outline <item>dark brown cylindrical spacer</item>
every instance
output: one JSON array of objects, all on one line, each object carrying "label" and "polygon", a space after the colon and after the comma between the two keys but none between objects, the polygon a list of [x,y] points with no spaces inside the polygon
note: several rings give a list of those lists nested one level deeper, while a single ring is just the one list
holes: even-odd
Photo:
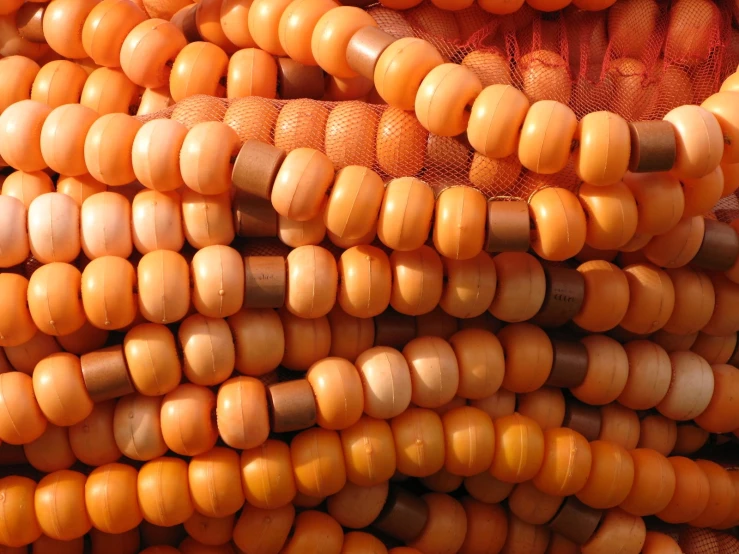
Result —
[{"label": "dark brown cylindrical spacer", "polygon": [[121,397],[136,391],[131,381],[122,345],[116,345],[82,355],[80,359],[83,378],[87,390],[94,403]]},{"label": "dark brown cylindrical spacer", "polygon": [[377,0],[340,0],[340,3],[345,6],[366,7],[377,3]]},{"label": "dark brown cylindrical spacer", "polygon": [[234,199],[232,207],[234,218],[234,223],[237,235],[243,237],[273,237],[277,236],[278,215],[272,206],[271,201],[243,194],[237,194]]},{"label": "dark brown cylindrical spacer", "polygon": [[255,140],[249,139],[243,145],[234,163],[232,174],[232,181],[235,187],[248,194],[266,200],[270,200],[275,179],[286,157],[286,152],[280,148]]},{"label": "dark brown cylindrical spacer", "polygon": [[565,408],[565,416],[562,425],[562,427],[571,429],[579,433],[589,441],[597,440],[600,434],[602,422],[602,416],[600,410],[595,407],[587,405],[575,400],[567,400]]},{"label": "dark brown cylindrical spacer", "polygon": [[593,535],[597,529],[603,514],[602,510],[598,510],[588,507],[573,496],[569,496],[565,501],[558,513],[548,525],[551,530],[561,535],[565,538],[579,545],[585,544]]},{"label": "dark brown cylindrical spacer", "polygon": [[530,217],[527,203],[523,201],[489,201],[488,205],[487,220],[487,238],[486,251],[491,253],[506,252],[527,252],[530,246],[530,237],[531,231]]},{"label": "dark brown cylindrical spacer", "polygon": [[387,346],[400,350],[409,342],[415,338],[417,333],[416,326],[416,321],[414,317],[398,313],[391,309],[389,309],[374,318],[375,326],[375,346]]},{"label": "dark brown cylindrical spacer", "polygon": [[734,351],[730,358],[726,363],[735,367],[739,367],[739,341],[738,341]]},{"label": "dark brown cylindrical spacer", "polygon": [[16,13],[16,25],[18,33],[20,37],[31,42],[38,43],[45,43],[45,36],[43,30],[43,19],[44,13],[48,4],[44,3],[26,2],[21,6]]},{"label": "dark brown cylindrical spacer", "polygon": [[404,489],[399,487],[391,487],[384,507],[372,526],[386,534],[405,543],[412,541],[418,537],[426,524],[428,517],[428,507],[423,499],[408,492]]},{"label": "dark brown cylindrical spacer", "polygon": [[325,88],[325,75],[322,69],[317,66],[307,66],[288,58],[278,58],[278,93],[281,99],[294,99],[305,98],[318,100],[324,96]]},{"label": "dark brown cylindrical spacer", "polygon": [[641,121],[629,123],[631,139],[631,152],[629,166],[629,171],[637,173],[670,171],[676,162],[677,148],[674,128],[671,123],[664,121]]},{"label": "dark brown cylindrical spacer", "polygon": [[711,271],[726,271],[732,267],[739,257],[739,237],[734,229],[730,225],[705,217],[705,229],[703,241],[697,255],[692,259],[692,264],[699,268]]},{"label": "dark brown cylindrical spacer", "polygon": [[573,388],[581,385],[587,375],[588,355],[586,347],[580,341],[565,341],[556,339],[552,339],[553,353],[553,363],[551,372],[546,384],[550,386],[564,388]]},{"label": "dark brown cylindrical spacer", "polygon": [[277,433],[281,433],[306,429],[316,424],[316,405],[313,391],[308,381],[304,379],[300,379],[267,386],[267,397],[269,406],[271,431]]},{"label": "dark brown cylindrical spacer", "polygon": [[194,4],[190,10],[186,12],[182,21],[182,31],[188,43],[202,41],[202,37],[197,27],[197,12],[198,4]]},{"label": "dark brown cylindrical spacer", "polygon": [[348,44],[346,52],[346,57],[348,65],[356,72],[367,79],[374,80],[374,73],[376,64],[380,57],[387,47],[398,39],[376,27],[372,26],[366,26],[357,31],[351,38]]},{"label": "dark brown cylindrical spacer", "polygon": [[634,333],[624,328],[619,325],[605,333],[609,337],[621,343],[629,342],[635,340],[642,340],[647,339],[650,335],[642,335]]},{"label": "dark brown cylindrical spacer", "polygon": [[557,265],[544,264],[544,270],[546,278],[546,289],[544,301],[538,314],[533,318],[532,322],[543,327],[558,327],[566,323],[576,316],[580,309],[584,300],[585,290],[585,281],[581,273],[574,269]]},{"label": "dark brown cylindrical spacer", "polygon": [[280,256],[248,256],[244,258],[245,274],[245,289],[244,308],[281,308],[285,303],[287,275],[286,270],[286,259]]}]

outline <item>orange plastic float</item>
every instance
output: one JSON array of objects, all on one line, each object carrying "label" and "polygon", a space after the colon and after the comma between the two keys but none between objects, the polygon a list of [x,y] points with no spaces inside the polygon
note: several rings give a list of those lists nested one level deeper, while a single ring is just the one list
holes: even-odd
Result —
[{"label": "orange plastic float", "polygon": [[[703,30],[697,48],[677,38],[694,18],[719,28],[716,8],[700,3],[689,19],[682,3],[664,8],[667,41],[652,82],[645,59],[661,8],[651,1],[577,2],[554,24],[534,11],[560,11],[562,2],[384,1],[368,9],[327,1],[75,2],[56,0],[37,6],[14,1],[1,9],[0,34],[8,82],[0,86],[0,156],[6,169],[0,203],[0,282],[6,315],[0,319],[0,440],[42,474],[29,481],[19,465],[0,484],[8,501],[0,514],[0,546],[42,551],[90,533],[92,553],[241,552],[556,553],[610,554],[674,548],[664,535],[645,531],[642,515],[700,527],[730,527],[735,478],[715,463],[665,455],[694,454],[715,434],[739,429],[733,413],[736,332],[734,272],[739,246],[730,218],[736,154],[730,145],[739,125],[731,76],[718,94],[700,61],[724,46]],[[577,11],[605,9],[591,38],[571,35]],[[164,539],[154,542],[144,529],[183,525]],[[491,13],[507,40],[487,43]],[[609,46],[617,59],[591,66]],[[88,477],[71,469],[76,460],[92,467]],[[408,481],[432,493],[411,495]],[[577,257],[578,270],[555,265]],[[556,50],[567,38],[571,59]],[[448,495],[463,486],[472,499]]]}]

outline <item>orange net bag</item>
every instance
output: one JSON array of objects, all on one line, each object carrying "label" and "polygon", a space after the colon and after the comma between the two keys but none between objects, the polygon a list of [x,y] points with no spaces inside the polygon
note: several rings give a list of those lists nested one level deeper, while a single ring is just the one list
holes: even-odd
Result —
[{"label": "orange net bag", "polygon": [[[704,0],[679,0],[671,3],[652,0],[618,0],[608,11],[588,12],[570,7],[558,13],[539,13],[526,5],[510,16],[493,16],[476,5],[458,12],[440,10],[428,1],[403,13],[376,5],[368,9],[381,28],[397,38],[416,36],[433,43],[446,60],[468,66],[486,86],[499,83],[512,84],[525,92],[531,101],[550,99],[568,104],[580,119],[589,112],[604,110],[615,112],[630,121],[660,119],[670,110],[684,104],[698,104],[718,90],[720,84],[739,64],[739,31],[731,26],[736,6],[731,2]],[[493,160],[475,152],[464,139],[430,135],[417,121],[414,114],[386,106],[373,90],[364,101],[333,103],[305,99],[284,101],[250,97],[231,100],[199,96],[188,98],[167,110],[143,118],[170,117],[190,126],[202,121],[223,121],[233,127],[242,138],[268,142],[287,150],[306,146],[324,151],[338,168],[354,164],[370,167],[387,180],[398,177],[417,176],[438,191],[453,185],[475,186],[489,198],[526,198],[545,185],[574,189],[580,184],[571,165],[555,175],[540,175],[524,170],[516,157]],[[739,202],[733,194],[715,206],[715,217],[727,221],[739,214]]]}]

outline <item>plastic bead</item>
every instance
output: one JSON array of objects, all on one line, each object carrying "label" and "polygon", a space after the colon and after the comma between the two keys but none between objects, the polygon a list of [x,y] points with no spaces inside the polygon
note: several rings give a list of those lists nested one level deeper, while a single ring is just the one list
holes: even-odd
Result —
[{"label": "plastic bead", "polygon": [[337,299],[343,310],[356,317],[365,318],[376,316],[383,312],[389,304],[391,296],[392,278],[390,263],[386,255],[381,249],[370,246],[355,246],[345,251],[341,256],[338,263],[338,271],[340,282]]},{"label": "plastic bead", "polygon": [[403,354],[409,366],[412,386],[411,400],[417,406],[428,408],[437,408],[449,402],[455,395],[458,388],[459,374],[458,362],[449,343],[437,337],[422,336],[409,342],[403,350]]},{"label": "plastic bead", "polygon": [[95,111],[99,115],[103,115],[115,113],[133,113],[137,111],[137,106],[141,95],[139,87],[124,74],[122,70],[103,67],[94,70],[87,78],[79,100],[81,105]]},{"label": "plastic bead", "polygon": [[[394,438],[398,471],[409,476],[425,477],[434,474],[443,467],[445,454],[443,426],[440,418],[435,412],[425,409],[411,407],[391,420],[391,426]],[[420,428],[425,429],[423,434],[420,438],[415,431]]]},{"label": "plastic bead", "polygon": [[240,147],[239,138],[235,131],[225,123],[217,122],[204,122],[193,126],[188,132],[184,140],[180,153],[180,169],[185,185],[197,192],[206,195],[214,195],[226,192],[231,188],[232,161],[236,156]]},{"label": "plastic bead", "polygon": [[23,344],[32,338],[37,330],[27,305],[27,295],[29,283],[24,277],[10,273],[0,273],[0,301],[4,307],[3,314],[0,318],[0,345],[6,348]]},{"label": "plastic bead", "polygon": [[131,205],[132,215],[132,237],[134,246],[139,253],[144,254],[160,249],[165,250],[178,251],[182,249],[185,240],[183,231],[180,198],[175,192],[161,192],[153,190],[145,190],[136,194]]},{"label": "plastic bead", "polygon": [[673,268],[682,267],[688,264],[696,255],[703,241],[705,229],[704,217],[699,216],[684,217],[678,224],[665,234],[654,237],[643,249],[645,257],[660,267]]},{"label": "plastic bead", "polygon": [[16,371],[0,374],[0,404],[4,408],[3,415],[0,419],[0,438],[5,443],[19,445],[31,443],[42,436],[47,426],[47,420],[34,397],[33,381],[31,377],[21,372]]},{"label": "plastic bead", "polygon": [[319,427],[300,432],[291,442],[290,449],[295,481],[298,491],[309,496],[322,497],[337,493],[341,490],[346,482],[346,470],[339,434]]},{"label": "plastic bead", "polygon": [[244,502],[244,495],[240,486],[239,459],[239,454],[230,448],[216,447],[207,452],[193,457],[190,461],[188,468],[188,477],[193,505],[197,512],[207,517],[222,518],[233,514],[241,508]]},{"label": "plastic bead", "polygon": [[23,100],[6,108],[0,117],[0,155],[6,163],[19,170],[27,172],[39,171],[46,168],[47,164],[43,157],[40,144],[41,132],[44,122],[51,112],[51,107],[33,100]]},{"label": "plastic bead", "polygon": [[434,68],[443,64],[444,60],[436,48],[424,40],[413,37],[399,39],[387,47],[379,57],[374,70],[374,82],[379,96],[391,106],[404,110],[414,110],[415,100],[423,80]]},{"label": "plastic bead", "polygon": [[199,94],[205,94],[211,96],[224,96],[225,92],[222,82],[226,76],[228,63],[228,57],[224,51],[214,44],[203,42],[193,42],[184,47],[176,56],[170,76],[170,93],[173,100],[177,102],[187,97]]},{"label": "plastic bead", "polygon": [[97,180],[110,186],[119,186],[132,182],[135,178],[132,162],[132,147],[137,133],[143,124],[127,114],[117,113],[100,116],[92,125],[85,139],[84,156],[88,171]]},{"label": "plastic bead", "polygon": [[193,304],[196,310],[207,317],[228,317],[239,311],[243,303],[244,293],[244,272],[242,259],[238,252],[232,248],[218,245],[204,247],[196,253],[191,263],[193,287],[192,298]]},{"label": "plastic bead", "polygon": [[[38,524],[34,501],[37,484],[32,480],[26,477],[11,475],[0,479],[0,494],[8,501],[7,508],[3,505],[2,517],[4,523],[0,538],[1,542],[11,548],[22,547],[27,550],[26,546],[41,537],[42,531]],[[16,508],[11,510],[11,506]]]},{"label": "plastic bead", "polygon": [[467,518],[462,504],[448,495],[436,493],[429,493],[422,497],[428,508],[428,519],[419,536],[408,543],[412,548],[416,548],[421,551],[432,552],[458,552],[464,542],[467,529]]},{"label": "plastic bead", "polygon": [[[636,231],[638,220],[637,205],[629,188],[620,181],[606,187],[593,186],[585,183],[579,188],[578,197],[586,214],[587,224],[586,244],[599,250],[617,249],[630,241]],[[613,217],[617,212],[620,217]]]},{"label": "plastic bead", "polygon": [[55,353],[38,363],[33,373],[34,391],[36,399],[43,413],[50,422],[59,426],[71,426],[85,419],[92,412],[93,402],[86,391],[79,360],[76,356],[66,353]]},{"label": "plastic bead", "polygon": [[674,308],[675,292],[672,282],[667,274],[660,269],[650,264],[635,264],[624,268],[629,287],[630,296],[629,307],[620,324],[623,328],[634,333],[651,333],[663,327],[669,319]]},{"label": "plastic bead", "polygon": [[[162,435],[160,411],[161,413],[162,397],[149,397],[134,393],[122,397],[116,402],[113,420],[113,428],[115,444],[123,455],[134,460],[153,460],[165,454],[168,448]],[[142,510],[145,518],[149,520],[148,511],[142,499]],[[185,512],[189,511],[184,503]]]},{"label": "plastic bead", "polygon": [[521,129],[530,106],[529,102],[525,95],[510,85],[496,84],[487,87],[479,94],[473,103],[467,126],[467,133],[468,139],[476,151],[489,158],[500,159],[513,155],[517,151],[519,135],[511,132],[501,132],[502,129]]},{"label": "plastic bead", "polygon": [[569,429],[550,429],[544,432],[544,456],[542,465],[540,470],[533,480],[534,485],[541,491],[547,494],[565,496],[578,493],[585,486],[592,462],[592,456],[590,446],[584,437],[578,433]]},{"label": "plastic bead", "polygon": [[364,410],[369,416],[384,419],[390,419],[402,413],[409,406],[411,399],[411,379],[408,364],[402,354],[396,350],[386,347],[375,347],[364,352],[358,357],[355,363],[360,375],[364,392]]},{"label": "plastic bead", "polygon": [[628,358],[624,349],[619,343],[612,339],[601,335],[592,335],[581,339],[588,352],[588,367],[585,379],[581,385],[572,389],[573,395],[582,401],[592,405],[603,405],[616,400],[623,391],[629,376],[629,365]]},{"label": "plastic bead", "polygon": [[710,366],[703,358],[691,352],[674,352],[669,355],[672,366],[672,378],[668,392],[663,399],[657,406],[658,411],[663,415],[677,421],[685,421],[699,416],[708,406],[714,391],[714,376]]},{"label": "plastic bead", "polygon": [[306,221],[312,219],[318,215],[328,189],[334,177],[333,164],[322,152],[308,148],[298,148],[288,154],[276,177],[271,197],[274,208],[282,216],[298,221]]},{"label": "plastic bead", "polygon": [[280,20],[290,3],[290,0],[283,0],[273,3],[262,0],[257,0],[248,8],[248,28],[252,41],[262,49],[270,54],[282,56],[286,54],[278,38],[278,31]]},{"label": "plastic bead", "polygon": [[341,6],[328,11],[318,20],[313,31],[311,42],[311,50],[317,64],[328,73],[338,78],[350,78],[358,75],[349,65],[346,58],[347,47],[353,34],[360,29],[367,26],[376,26],[377,24],[371,16],[359,8],[348,6]]},{"label": "plastic bead", "polygon": [[233,530],[233,543],[247,553],[250,548],[255,552],[261,551],[266,552],[276,552],[280,550],[287,540],[295,515],[295,508],[291,505],[271,510],[264,510],[246,505]]},{"label": "plastic bead", "polygon": [[164,396],[161,408],[161,428],[163,437],[167,446],[176,453],[188,456],[194,456],[207,452],[212,449],[216,442],[218,435],[215,423],[212,416],[216,406],[216,397],[208,388],[186,383],[180,385],[173,391]]},{"label": "plastic bead", "polygon": [[512,392],[521,393],[531,392],[543,386],[549,377],[553,363],[553,353],[552,342],[540,328],[528,323],[514,323],[503,328],[497,335],[503,348],[506,362],[506,369],[502,384],[504,388]]},{"label": "plastic bead", "polygon": [[630,188],[639,208],[639,219],[636,230],[637,234],[657,235],[665,233],[674,227],[683,216],[685,201],[679,181],[664,173],[647,175],[627,174],[624,178],[624,183]]},{"label": "plastic bead", "polygon": [[29,256],[29,242],[27,230],[27,212],[22,202],[16,198],[3,194],[0,198],[0,213],[4,224],[0,228],[0,267],[11,267],[21,263]]},{"label": "plastic bead", "polygon": [[123,195],[113,192],[102,192],[88,197],[83,203],[79,213],[81,246],[84,253],[91,260],[105,256],[116,256],[120,258],[128,258],[133,250],[133,244],[131,228],[131,205]]},{"label": "plastic bead", "polygon": [[134,385],[138,392],[152,396],[161,396],[173,390],[179,385],[181,378],[181,370],[173,335],[164,325],[150,324],[141,324],[130,330],[126,335],[123,342],[128,368]]},{"label": "plastic bead", "polygon": [[294,60],[305,65],[317,65],[311,46],[313,32],[322,16],[330,10],[336,8],[340,5],[332,0],[322,0],[318,2],[303,1],[293,2],[287,5],[279,20],[278,32],[279,42],[285,53]]},{"label": "plastic bead", "polygon": [[567,106],[551,100],[544,100],[533,104],[529,110],[523,123],[518,149],[518,155],[523,166],[530,170],[540,174],[552,174],[562,170],[566,165],[570,149],[570,144],[575,134],[577,127],[577,120],[574,113]]},{"label": "plastic bead", "polygon": [[597,554],[608,550],[615,544],[619,544],[624,554],[640,552],[645,540],[646,534],[645,524],[641,518],[635,517],[617,508],[606,512],[600,526],[591,539],[581,547],[583,554]]},{"label": "plastic bead", "polygon": [[121,452],[118,448],[114,436],[114,419],[115,401],[106,401],[96,403],[90,415],[84,420],[69,428],[69,442],[74,455],[83,463],[94,467],[116,462],[121,456]]},{"label": "plastic bead", "polygon": [[281,551],[285,554],[297,554],[312,551],[315,545],[320,544],[322,552],[326,554],[340,554],[344,536],[340,525],[331,516],[317,511],[309,510],[300,513],[295,519],[293,534]]},{"label": "plastic bead", "polygon": [[573,256],[579,252],[585,244],[587,233],[587,224],[584,211],[574,194],[565,189],[555,188],[545,188],[534,194],[529,201],[532,219],[536,229],[532,237],[532,247],[542,258],[553,261],[562,261]]},{"label": "plastic bead", "polygon": [[396,311],[408,315],[418,315],[430,312],[438,305],[442,294],[443,276],[443,268],[441,259],[434,249],[424,245],[417,250],[409,251],[396,251],[392,253],[389,260],[392,272],[392,288],[390,303]]},{"label": "plastic bead", "polygon": [[[470,116],[467,110],[473,103],[482,90],[482,84],[475,74],[466,67],[455,64],[442,64],[432,69],[422,81],[415,100],[415,112],[422,126],[432,133],[441,136],[456,136],[465,131]],[[453,88],[449,83],[454,83]]]},{"label": "plastic bead", "polygon": [[434,199],[432,190],[423,182],[413,178],[403,178],[391,181],[387,186],[379,216],[377,233],[380,239],[386,246],[395,250],[415,250],[425,243],[429,234],[434,206]]},{"label": "plastic bead", "polygon": [[131,81],[140,86],[152,89],[160,88],[168,84],[171,70],[168,63],[173,62],[179,52],[186,46],[187,42],[181,31],[173,24],[168,21],[154,18],[146,20],[135,26],[126,37],[120,51],[120,63],[122,69]]},{"label": "plastic bead", "polygon": [[671,123],[675,130],[677,145],[677,156],[674,171],[679,177],[696,178],[703,177],[715,169],[721,161],[724,151],[723,133],[718,121],[712,113],[698,106],[685,105],[674,109],[667,113],[663,119]]},{"label": "plastic bead", "polygon": [[138,301],[140,311],[144,318],[155,323],[161,323],[165,324],[177,321],[185,317],[190,303],[190,284],[189,269],[183,257],[178,253],[165,250],[157,250],[144,255],[140,261],[137,270],[139,290]]},{"label": "plastic bead", "polygon": [[120,67],[120,52],[126,37],[131,30],[146,19],[146,14],[132,2],[126,2],[119,0],[104,1],[92,8],[85,20],[82,29],[82,46],[86,54],[97,64],[108,67]]},{"label": "plastic bead", "polygon": [[489,308],[490,313],[501,321],[512,322],[518,322],[525,321],[533,317],[540,309],[544,300],[546,289],[546,279],[541,263],[529,253],[505,252],[494,257],[497,277],[497,286],[494,299]]},{"label": "plastic bead", "polygon": [[675,492],[667,506],[656,515],[661,519],[671,523],[684,523],[697,517],[706,509],[710,496],[710,484],[706,475],[695,462],[683,457],[672,457],[667,459],[675,471],[676,479]]},{"label": "plastic bead", "polygon": [[541,429],[533,419],[519,414],[512,414],[494,419],[495,437],[495,448],[493,460],[489,470],[491,475],[502,482],[513,483],[522,483],[536,476],[542,466],[544,453],[544,437]]},{"label": "plastic bead", "polygon": [[[277,94],[278,76],[278,65],[274,58],[266,52],[255,48],[247,48],[236,52],[228,62],[228,67],[222,71],[219,79],[214,73],[212,83],[217,89],[222,88],[222,82],[226,77],[226,97],[231,98],[239,98],[253,96],[259,96],[265,98],[275,98]],[[222,92],[217,96],[223,96]]]},{"label": "plastic bead", "polygon": [[579,123],[575,138],[580,146],[574,153],[574,164],[576,173],[585,183],[595,186],[602,186],[615,185],[622,179],[628,168],[630,153],[630,137],[628,124],[618,115],[608,112],[594,112],[586,115]]},{"label": "plastic bead", "polygon": [[661,346],[649,341],[638,340],[627,343],[624,347],[628,360],[629,369],[626,384],[618,399],[620,403],[632,409],[638,410],[651,409],[663,400],[669,389],[672,378],[672,371],[668,354]]},{"label": "plastic bead", "polygon": [[243,488],[247,502],[247,506],[251,505],[259,509],[278,509],[290,504],[296,493],[295,481],[293,477],[290,449],[288,445],[280,441],[269,439],[260,446],[242,452],[240,465]]},{"label": "plastic bead", "polygon": [[136,527],[142,521],[142,515],[138,505],[137,482],[137,471],[132,467],[116,463],[112,463],[94,469],[90,474],[85,485],[85,501],[88,513],[93,526],[100,531],[117,534],[126,532]]},{"label": "plastic bead", "polygon": [[35,501],[36,515],[41,529],[45,535],[54,539],[66,541],[72,540],[83,536],[91,529],[91,523],[86,513],[85,504],[85,485],[86,477],[78,472],[62,470],[48,475],[39,481],[35,494]]},{"label": "plastic bead", "polygon": [[396,467],[396,458],[392,432],[390,426],[387,422],[364,416],[354,424],[342,430],[340,435],[346,466],[348,481],[358,485],[369,487],[374,486],[387,482],[394,474]]},{"label": "plastic bead", "polygon": [[188,466],[186,462],[180,459],[164,457],[153,460],[143,465],[138,473],[137,488],[140,508],[144,519],[156,525],[168,527],[184,523],[193,515],[194,509],[190,494],[190,488],[188,480]]}]

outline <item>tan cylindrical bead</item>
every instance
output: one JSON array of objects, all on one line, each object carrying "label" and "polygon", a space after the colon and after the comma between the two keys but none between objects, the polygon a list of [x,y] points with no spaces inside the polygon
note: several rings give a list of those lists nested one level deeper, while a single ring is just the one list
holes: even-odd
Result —
[{"label": "tan cylindrical bead", "polygon": [[527,252],[530,245],[531,226],[528,205],[522,201],[512,201],[508,202],[498,201],[488,202],[487,213],[487,236],[485,250],[490,253],[507,252]]},{"label": "tan cylindrical bead", "polygon": [[134,392],[134,388],[129,375],[122,344],[82,355],[80,359],[83,377],[88,394],[97,403],[123,396]]},{"label": "tan cylindrical bead", "polygon": [[285,151],[268,144],[254,140],[247,140],[242,147],[234,163],[232,176],[232,180],[235,187],[249,194],[266,200],[270,199],[273,185],[286,155]]},{"label": "tan cylindrical bead", "polygon": [[281,99],[294,99],[305,98],[318,100],[324,97],[325,89],[325,74],[321,68],[313,65],[305,65],[287,57],[281,57],[277,59],[277,72],[278,94]]},{"label": "tan cylindrical bead", "polygon": [[312,389],[308,381],[301,379],[272,385],[266,389],[270,408],[270,427],[273,432],[280,433],[300,430],[309,428],[315,425],[317,414],[316,404]]},{"label": "tan cylindrical bead", "polygon": [[244,308],[281,308],[285,303],[287,282],[286,259],[280,256],[246,256],[244,260],[245,277],[244,294]]},{"label": "tan cylindrical bead", "polygon": [[253,238],[260,237],[275,237],[278,233],[278,215],[271,203],[271,201],[252,196],[239,192],[237,192],[233,200],[233,221],[237,236]]}]

